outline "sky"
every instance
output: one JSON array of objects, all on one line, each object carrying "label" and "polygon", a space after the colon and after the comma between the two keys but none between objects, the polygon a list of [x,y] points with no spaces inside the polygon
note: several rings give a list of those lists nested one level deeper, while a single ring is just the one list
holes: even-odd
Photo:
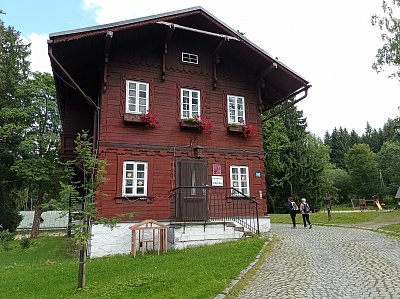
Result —
[{"label": "sky", "polygon": [[6,0],[0,0],[0,9],[7,14],[0,17],[4,22],[18,30],[25,41],[31,43],[31,70],[36,71],[44,71],[51,72],[50,61],[47,54],[47,40],[50,33],[63,31],[142,17],[197,6],[201,6],[218,19],[232,28],[244,32],[247,38],[310,82],[312,86],[307,97],[297,105],[307,119],[309,131],[322,138],[327,130],[330,134],[334,128],[346,128],[349,132],[353,129],[360,135],[364,133],[367,122],[375,129],[382,128],[388,118],[394,119],[400,115],[400,85],[398,81],[388,78],[389,73],[376,73],[371,66],[375,59],[376,52],[382,45],[380,29],[371,25],[371,15],[382,13],[381,0],[301,0],[250,0],[246,1],[186,0]]}]

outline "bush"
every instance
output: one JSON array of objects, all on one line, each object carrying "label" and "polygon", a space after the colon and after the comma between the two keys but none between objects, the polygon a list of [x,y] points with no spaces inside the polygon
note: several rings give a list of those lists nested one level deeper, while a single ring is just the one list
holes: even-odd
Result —
[{"label": "bush", "polygon": [[31,245],[31,240],[30,238],[26,236],[22,236],[20,240],[20,245],[21,249],[28,249]]},{"label": "bush", "polygon": [[11,241],[14,239],[14,233],[12,233],[8,230],[4,230],[0,232],[0,238],[1,244],[4,249],[4,250],[8,251],[10,248],[9,246]]},{"label": "bush", "polygon": [[397,201],[393,196],[388,195],[384,195],[382,199],[381,197],[381,204],[382,202],[389,208],[391,208],[396,207]]},{"label": "bush", "polygon": [[3,230],[8,230],[14,233],[22,219],[22,216],[20,215],[14,199],[7,193],[9,192],[3,192],[2,188],[0,188],[0,220],[1,218],[0,225],[0,231]]}]

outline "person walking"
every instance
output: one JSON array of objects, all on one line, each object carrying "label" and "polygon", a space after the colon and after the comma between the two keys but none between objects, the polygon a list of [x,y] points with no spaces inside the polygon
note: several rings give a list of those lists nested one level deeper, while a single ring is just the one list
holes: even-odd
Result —
[{"label": "person walking", "polygon": [[292,221],[293,227],[294,228],[296,228],[296,215],[299,210],[299,209],[296,203],[291,196],[290,198],[289,196],[288,201],[288,211],[290,215]]},{"label": "person walking", "polygon": [[310,208],[310,207],[306,201],[306,199],[304,198],[301,199],[302,203],[300,205],[300,211],[302,215],[304,227],[306,228],[308,223],[310,230],[312,227],[312,225],[309,218]]}]

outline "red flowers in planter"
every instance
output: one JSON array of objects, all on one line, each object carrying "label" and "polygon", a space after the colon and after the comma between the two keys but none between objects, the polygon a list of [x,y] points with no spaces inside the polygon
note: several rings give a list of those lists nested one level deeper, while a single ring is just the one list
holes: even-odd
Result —
[{"label": "red flowers in planter", "polygon": [[156,115],[152,113],[148,112],[150,113],[146,113],[142,115],[141,116],[142,122],[146,124],[146,127],[155,127],[158,123],[158,119]]},{"label": "red flowers in planter", "polygon": [[195,121],[198,125],[204,132],[204,133],[208,134],[210,129],[211,129],[212,121],[208,119],[205,118],[207,117],[196,116],[195,119]]},{"label": "red flowers in planter", "polygon": [[256,130],[254,126],[252,125],[245,125],[244,123],[243,130],[243,136],[246,138],[253,136],[256,134]]},{"label": "red flowers in planter", "polygon": [[227,128],[228,129],[228,133],[233,134],[240,134],[244,137],[247,138],[256,135],[256,130],[255,126],[251,125],[246,125],[246,124],[243,120],[239,123],[237,123],[229,124]]},{"label": "red flowers in planter", "polygon": [[181,127],[192,128],[198,129],[200,131],[204,131],[204,133],[208,134],[211,128],[212,122],[212,121],[203,116],[204,117],[198,116],[193,117],[195,118],[186,118],[181,120]]}]

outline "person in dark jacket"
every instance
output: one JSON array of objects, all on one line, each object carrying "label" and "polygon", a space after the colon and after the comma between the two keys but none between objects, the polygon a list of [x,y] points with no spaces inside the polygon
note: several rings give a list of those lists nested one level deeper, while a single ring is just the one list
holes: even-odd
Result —
[{"label": "person in dark jacket", "polygon": [[296,203],[291,196],[290,198],[289,196],[288,201],[288,211],[290,215],[292,221],[293,227],[294,228],[296,228],[296,215],[299,209]]}]

